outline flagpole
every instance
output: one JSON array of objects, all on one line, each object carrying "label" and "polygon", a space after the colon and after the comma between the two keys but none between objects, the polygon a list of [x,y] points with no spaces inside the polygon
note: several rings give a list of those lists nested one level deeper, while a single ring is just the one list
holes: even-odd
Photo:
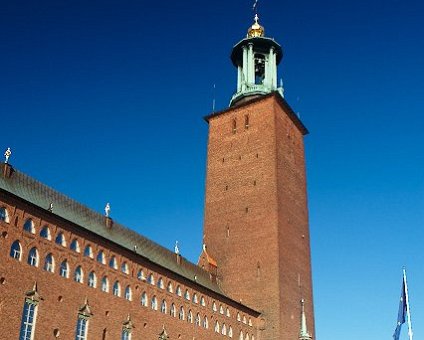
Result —
[{"label": "flagpole", "polygon": [[405,289],[406,305],[407,316],[408,322],[408,330],[409,340],[413,340],[413,334],[412,329],[410,312],[409,305],[409,299],[407,282],[406,275],[406,271],[404,267],[403,272],[403,277]]}]

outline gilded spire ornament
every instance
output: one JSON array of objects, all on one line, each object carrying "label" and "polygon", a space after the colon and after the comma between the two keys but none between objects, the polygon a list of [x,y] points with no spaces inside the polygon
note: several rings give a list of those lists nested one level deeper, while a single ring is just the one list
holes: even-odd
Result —
[{"label": "gilded spire ornament", "polygon": [[265,33],[264,27],[259,24],[259,18],[257,14],[255,14],[254,21],[253,25],[249,28],[247,36],[249,37],[247,38],[263,37]]}]

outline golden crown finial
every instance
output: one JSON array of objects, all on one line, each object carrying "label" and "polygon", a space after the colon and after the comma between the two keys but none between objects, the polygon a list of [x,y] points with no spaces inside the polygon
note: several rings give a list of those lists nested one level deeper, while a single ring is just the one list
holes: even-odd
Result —
[{"label": "golden crown finial", "polygon": [[259,21],[259,18],[257,14],[255,14],[254,20],[254,24],[249,28],[248,32],[248,36],[249,38],[258,37],[263,37],[265,32],[264,27],[261,26],[258,21]]}]

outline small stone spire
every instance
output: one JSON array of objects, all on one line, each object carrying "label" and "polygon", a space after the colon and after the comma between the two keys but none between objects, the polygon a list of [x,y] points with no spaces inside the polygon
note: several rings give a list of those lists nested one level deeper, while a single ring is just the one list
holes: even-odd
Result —
[{"label": "small stone spire", "polygon": [[300,301],[301,305],[301,319],[300,323],[299,340],[312,340],[312,336],[309,333],[307,327],[306,317],[304,303],[305,305],[305,300],[303,299]]},{"label": "small stone spire", "polygon": [[9,160],[9,156],[10,157],[12,153],[10,147],[8,147],[4,154],[5,158],[5,163],[7,164]]}]

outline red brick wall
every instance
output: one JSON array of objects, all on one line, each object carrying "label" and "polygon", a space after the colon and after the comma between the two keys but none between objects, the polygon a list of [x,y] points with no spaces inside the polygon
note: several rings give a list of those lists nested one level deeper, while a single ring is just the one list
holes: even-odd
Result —
[{"label": "red brick wall", "polygon": [[[106,339],[120,339],[123,322],[129,313],[134,324],[133,339],[157,339],[163,324],[172,339],[220,339],[228,337],[214,332],[215,320],[233,329],[233,338],[237,340],[240,330],[251,335],[256,335],[257,321],[248,309],[238,308],[231,301],[180,277],[106,240],[100,238],[47,212],[0,192],[0,207],[6,207],[10,216],[10,223],[0,222],[0,311],[1,339],[18,339],[24,301],[26,292],[32,289],[35,280],[38,284],[38,291],[43,299],[38,306],[35,334],[35,339],[52,339],[54,330],[59,329],[61,339],[74,339],[78,312],[87,297],[93,314],[89,321],[88,339],[103,339],[103,333],[106,328]],[[162,277],[165,284],[165,290],[137,278],[138,268],[143,268],[146,275],[153,272],[156,282]],[[9,257],[11,243],[19,239],[23,250],[21,262]],[[28,252],[33,246],[37,247],[40,257],[38,267],[32,267],[27,262]],[[45,255],[52,253],[55,260],[55,273],[49,273],[43,269]],[[191,299],[195,292],[200,302],[194,303],[176,295],[177,284],[181,286],[183,294],[188,288]],[[66,258],[70,266],[70,277],[66,279],[59,276],[59,264]],[[23,224],[29,216],[35,221],[35,235],[23,231]],[[84,273],[84,283],[78,283],[73,281],[73,272],[78,265],[82,266]],[[193,312],[193,323],[177,319],[180,306],[184,306],[186,318],[189,310]],[[47,224],[50,228],[52,236],[51,242],[38,236],[42,226]],[[59,231],[63,231],[67,241],[67,248],[54,244],[55,237]],[[204,316],[208,317],[209,329],[194,325],[194,318],[199,312],[203,323]],[[70,242],[75,236],[79,240],[81,253],[77,254],[69,249]],[[97,275],[97,288],[88,287],[88,273],[93,270]],[[112,294],[112,284],[116,279],[121,283],[121,297],[117,297]],[[109,279],[109,293],[101,292],[101,279],[105,274]],[[90,244],[94,252],[94,259],[84,257],[83,252],[86,244]],[[99,250],[104,250],[106,257],[106,266],[95,261]],[[118,270],[110,269],[107,262],[113,254],[118,260]],[[142,307],[139,299],[144,291],[148,293],[149,307]],[[124,289],[128,284],[132,288],[132,302],[124,298]],[[130,274],[125,274],[120,271],[120,265],[124,260],[129,264]],[[158,300],[158,311],[150,309],[150,301],[154,294]],[[169,316],[170,303],[175,303],[177,310],[177,318]],[[167,300],[167,315],[159,312],[162,299]],[[169,293],[166,289],[169,281],[173,283],[174,293]],[[247,324],[237,320],[237,313],[246,318]],[[201,306],[200,299],[203,295],[206,301],[206,306]],[[218,309],[215,313],[211,308],[214,300]],[[224,309],[224,315],[219,312],[220,304]],[[227,307],[231,316],[226,316]],[[252,320],[252,327],[248,323],[248,319]]]},{"label": "red brick wall", "polygon": [[[230,296],[262,312],[265,324],[259,339],[296,339],[299,331],[300,300],[302,295],[307,301],[308,322],[313,330],[312,292],[304,159],[303,150],[303,136],[279,104],[274,95],[240,107],[236,107],[209,119],[209,132],[206,187],[204,236],[208,252],[218,263],[218,276],[224,290]],[[249,127],[245,126],[245,115],[249,116]],[[303,287],[303,295],[298,285],[299,277]],[[232,130],[236,118],[236,131]]]}]

